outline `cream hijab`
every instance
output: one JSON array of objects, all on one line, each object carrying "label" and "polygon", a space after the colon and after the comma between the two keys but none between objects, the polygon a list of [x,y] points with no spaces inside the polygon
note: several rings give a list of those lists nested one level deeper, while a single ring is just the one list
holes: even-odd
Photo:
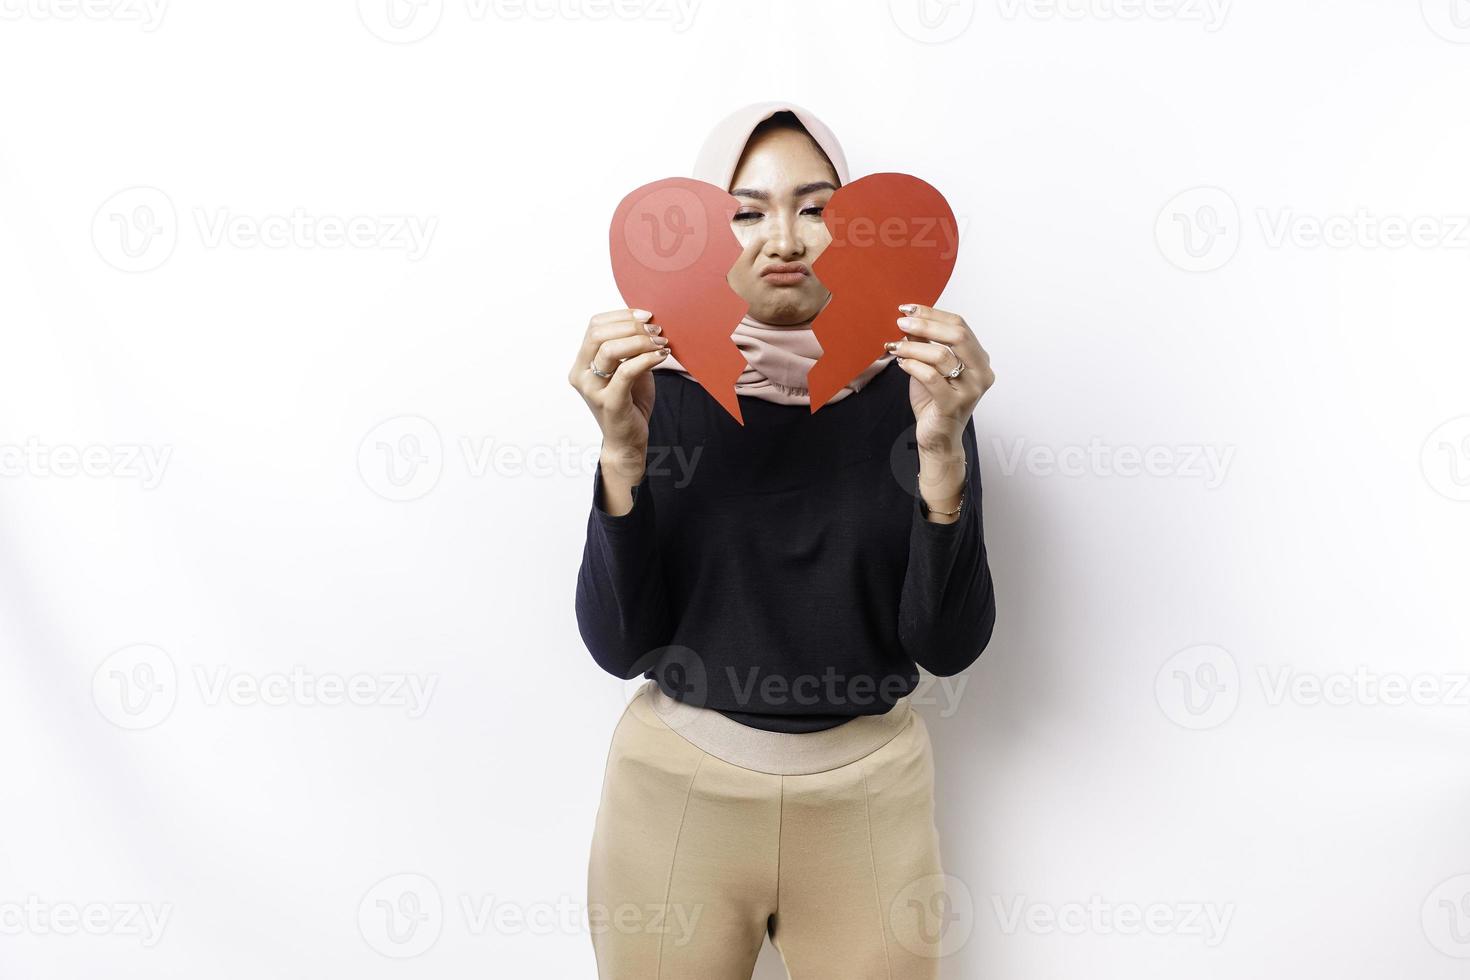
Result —
[{"label": "cream hijab", "polygon": [[[807,383],[807,370],[822,356],[822,349],[811,328],[812,320],[790,325],[769,324],[747,314],[730,337],[747,361],[747,366],[736,382],[736,393],[786,405],[810,405]],[[840,186],[850,182],[845,154],[832,131],[808,110],[788,102],[762,102],[744,106],[722,120],[707,137],[697,157],[693,176],[727,190],[752,132],[759,123],[784,109],[792,112],[833,164]],[[894,358],[886,353],[825,402],[830,405],[860,390]],[[689,375],[672,352],[652,370],[670,370]]]}]

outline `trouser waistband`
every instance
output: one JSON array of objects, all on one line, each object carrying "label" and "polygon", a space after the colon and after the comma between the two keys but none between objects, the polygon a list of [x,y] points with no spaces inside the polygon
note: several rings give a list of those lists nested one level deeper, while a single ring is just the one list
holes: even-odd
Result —
[{"label": "trouser waistband", "polygon": [[899,698],[888,712],[880,715],[863,715],[830,729],[807,733],[790,733],[767,731],[742,724],[713,709],[684,703],[665,694],[653,680],[648,680],[629,706],[635,709],[639,699],[646,699],[647,707],[668,727],[697,747],[729,763],[754,771],[782,775],[800,775],[828,771],[864,758],[897,736],[912,719],[909,697]]}]

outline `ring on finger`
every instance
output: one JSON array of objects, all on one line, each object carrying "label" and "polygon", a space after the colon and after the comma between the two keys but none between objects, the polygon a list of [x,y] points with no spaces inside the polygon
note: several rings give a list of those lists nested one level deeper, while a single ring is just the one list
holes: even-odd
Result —
[{"label": "ring on finger", "polygon": [[945,348],[956,361],[956,367],[944,375],[945,378],[952,380],[958,378],[965,368],[965,364],[958,356],[950,345],[940,343],[939,345]]}]

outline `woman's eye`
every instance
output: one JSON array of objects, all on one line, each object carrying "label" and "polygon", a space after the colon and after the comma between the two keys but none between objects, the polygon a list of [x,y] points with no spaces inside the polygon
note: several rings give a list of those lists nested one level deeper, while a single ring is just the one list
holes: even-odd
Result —
[{"label": "woman's eye", "polygon": [[738,212],[734,215],[732,220],[746,222],[760,217],[760,212]]},{"label": "woman's eye", "polygon": [[821,216],[824,210],[824,205],[812,205],[802,210],[801,214],[809,214],[817,216]]}]

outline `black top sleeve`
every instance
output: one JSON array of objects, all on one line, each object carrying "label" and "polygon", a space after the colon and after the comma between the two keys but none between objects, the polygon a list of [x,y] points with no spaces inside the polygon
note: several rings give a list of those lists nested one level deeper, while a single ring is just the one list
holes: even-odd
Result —
[{"label": "black top sleeve", "polygon": [[977,659],[990,640],[997,611],[983,534],[980,465],[973,417],[966,424],[961,438],[967,461],[965,501],[957,520],[946,525],[927,520],[921,495],[915,493],[908,563],[899,606],[899,638],[905,652],[913,661],[937,677],[958,674]]},{"label": "black top sleeve", "polygon": [[625,680],[633,678],[649,669],[648,654],[670,642],[672,627],[656,533],[654,497],[649,488],[647,469],[641,482],[632,489],[633,507],[627,514],[612,516],[604,508],[605,494],[600,460],[594,473],[593,498],[583,555],[577,579],[575,605],[579,631],[594,660],[606,671]]}]

